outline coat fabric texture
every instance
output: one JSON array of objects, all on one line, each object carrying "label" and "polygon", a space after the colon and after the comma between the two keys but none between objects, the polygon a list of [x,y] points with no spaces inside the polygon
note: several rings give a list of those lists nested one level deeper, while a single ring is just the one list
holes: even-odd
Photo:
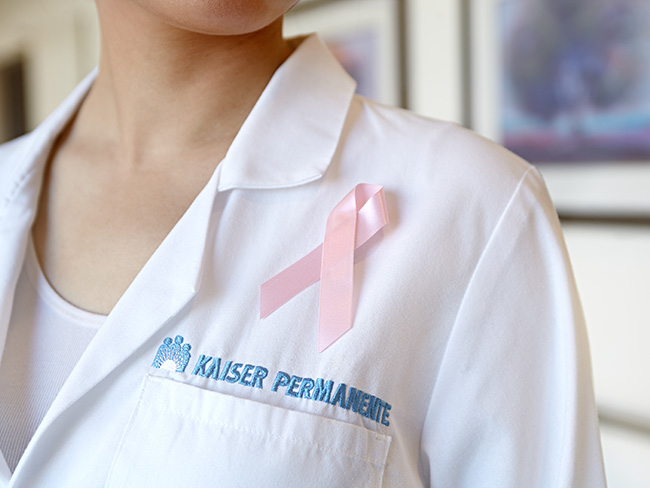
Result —
[{"label": "coat fabric texture", "polygon": [[[74,368],[27,448],[12,476],[0,458],[0,487],[342,487],[484,487],[595,488],[605,486],[584,319],[558,219],[539,172],[519,157],[455,124],[429,119],[354,95],[355,85],[316,35],[310,35],[276,71],[214,174],[120,299]],[[331,210],[358,182],[383,185],[391,222],[354,253],[354,327],[320,354],[317,345],[319,283],[308,288],[263,320],[259,318],[260,285],[319,245]],[[79,106],[97,74],[94,69],[36,130],[0,147],[0,352],[4,345],[16,285],[35,214],[45,166],[52,144]]]}]

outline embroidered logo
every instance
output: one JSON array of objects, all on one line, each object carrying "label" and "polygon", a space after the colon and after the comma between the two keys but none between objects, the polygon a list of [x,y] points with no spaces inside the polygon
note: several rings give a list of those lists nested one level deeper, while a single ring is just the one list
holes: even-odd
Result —
[{"label": "embroidered logo", "polygon": [[[275,394],[282,394],[303,401],[321,402],[347,410],[362,416],[386,427],[390,426],[391,404],[376,396],[352,385],[321,377],[303,377],[278,370],[269,389],[270,370],[264,366],[203,354],[197,354],[192,368],[188,374],[217,381],[270,391]],[[191,357],[189,343],[184,343],[184,336],[176,335],[174,340],[170,337],[166,337],[158,349],[152,367],[175,372],[185,373]]]},{"label": "embroidered logo", "polygon": [[170,336],[165,338],[158,350],[152,365],[154,367],[171,371],[180,372],[184,372],[189,362],[191,355],[190,353],[191,345],[187,343],[183,344],[184,338],[178,334],[173,342]]}]

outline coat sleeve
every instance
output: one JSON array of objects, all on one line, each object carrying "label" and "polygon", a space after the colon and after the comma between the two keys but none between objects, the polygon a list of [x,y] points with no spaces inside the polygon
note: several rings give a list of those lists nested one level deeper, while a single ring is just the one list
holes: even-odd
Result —
[{"label": "coat sleeve", "polygon": [[421,438],[421,469],[432,487],[483,487],[596,488],[605,486],[597,413],[594,400],[588,343],[582,310],[558,219],[543,181],[537,170],[531,167],[522,178],[484,249],[465,292],[438,372]]}]

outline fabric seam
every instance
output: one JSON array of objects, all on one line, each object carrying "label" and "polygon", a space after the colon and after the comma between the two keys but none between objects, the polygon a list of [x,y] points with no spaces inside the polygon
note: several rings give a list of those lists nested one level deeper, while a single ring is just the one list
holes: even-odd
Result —
[{"label": "fabric seam", "polygon": [[[138,403],[141,405],[146,405],[164,413],[169,413],[201,423],[223,427],[238,431],[244,433],[258,435],[269,438],[274,438],[292,441],[297,443],[315,447],[322,452],[330,452],[340,454],[348,458],[363,462],[367,462],[378,467],[382,467],[386,465],[386,461],[378,462],[372,459],[351,455],[340,449],[330,448],[298,438],[294,437],[272,434],[268,432],[240,427],[233,424],[203,419],[194,415],[190,415],[171,408],[160,408],[158,404],[143,399],[141,394]],[[384,446],[384,450],[387,452],[390,436],[379,434],[385,437],[385,439],[379,439],[375,436],[376,441],[381,442]]]}]

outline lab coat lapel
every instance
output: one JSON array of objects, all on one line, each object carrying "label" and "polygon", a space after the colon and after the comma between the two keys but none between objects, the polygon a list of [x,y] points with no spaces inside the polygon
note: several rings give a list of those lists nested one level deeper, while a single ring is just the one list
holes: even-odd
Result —
[{"label": "lab coat lapel", "polygon": [[84,78],[73,91],[52,114],[43,121],[35,131],[14,142],[15,148],[9,157],[11,166],[15,168],[9,179],[7,188],[8,192],[0,203],[0,276],[0,361],[3,353],[12,308],[15,289],[23,262],[30,231],[36,214],[44,170],[53,143],[80,104],[96,74],[96,69]]},{"label": "lab coat lapel", "polygon": [[[12,215],[10,219],[3,218],[0,222],[0,263],[3,263],[0,267],[0,363],[2,357],[11,314],[15,289],[24,258],[27,240],[33,219],[35,202],[38,198],[38,181],[28,181],[16,200],[12,203],[11,208],[6,207],[4,217],[11,210]],[[0,488],[8,486],[11,474],[3,453],[0,453]],[[33,179],[38,180],[40,175],[34,174]]]},{"label": "lab coat lapel", "polygon": [[2,453],[0,453],[0,488],[6,488],[8,485],[11,477],[11,473],[4,457]]},{"label": "lab coat lapel", "polygon": [[66,410],[106,378],[148,341],[154,334],[187,305],[196,293],[201,281],[203,260],[220,171],[219,166],[210,180],[179,221],[147,262],[113,309],[85,351],[55,399],[29,445],[15,474],[19,476],[24,464],[28,464],[30,452],[50,426]]},{"label": "lab coat lapel", "polygon": [[[37,164],[30,164],[30,170],[23,175],[15,175],[15,190],[4,200],[0,220],[0,270],[0,362],[3,354],[11,313],[15,290],[24,258],[27,240],[35,213],[40,187],[41,172],[38,167],[38,161],[33,162]],[[33,134],[21,141],[24,146],[18,149],[27,149],[35,138]],[[15,155],[16,159],[24,159],[29,156],[24,150]]]},{"label": "lab coat lapel", "polygon": [[[210,180],[140,272],[107,318],[105,323],[91,342],[60,391],[37,430],[14,473],[13,479],[19,479],[30,462],[30,453],[55,419],[75,402],[91,390],[127,359],[170,319],[174,317],[193,297],[201,281],[202,262],[212,208],[216,197],[220,168],[217,169]],[[53,143],[71,117],[90,87],[97,73],[96,68],[82,81],[62,104],[33,132],[17,143],[21,145],[16,152],[16,170],[12,177],[12,189],[0,206],[0,259],[3,264],[0,268],[0,346],[4,347],[16,285],[24,259],[29,235],[36,213],[45,165]],[[10,473],[3,458],[0,462],[0,485],[9,483]],[[120,348],[113,347],[119,338]]]},{"label": "lab coat lapel", "polygon": [[[10,153],[8,162],[14,170],[9,179],[6,193],[0,203],[0,295],[0,362],[4,351],[16,286],[24,260],[29,235],[36,213],[43,177],[44,169],[53,143],[76,109],[86,93],[95,75],[95,70],[85,78],[56,110],[33,132],[12,143],[15,149]],[[0,452],[0,488],[8,486],[11,474],[4,457]]]}]

